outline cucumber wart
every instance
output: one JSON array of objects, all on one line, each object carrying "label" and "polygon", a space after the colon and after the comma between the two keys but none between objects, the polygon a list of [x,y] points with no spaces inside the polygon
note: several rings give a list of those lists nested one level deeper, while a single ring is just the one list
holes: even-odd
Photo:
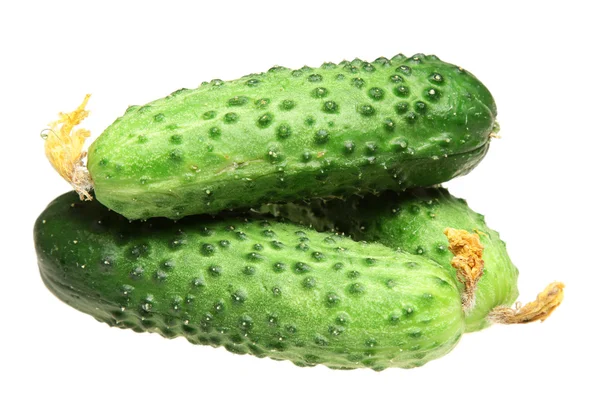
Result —
[{"label": "cucumber wart", "polygon": [[[295,70],[279,67],[231,81],[214,80],[193,90],[183,89],[141,107],[132,106],[90,145],[86,172],[81,157],[82,140],[77,140],[75,152],[68,144],[71,129],[87,116],[84,106],[52,126],[57,135],[49,135],[46,143],[47,153],[58,170],[86,197],[92,184],[97,200],[131,220],[162,216],[177,219],[190,214],[215,213],[224,209],[255,206],[265,202],[284,201],[434,185],[467,173],[478,164],[487,152],[491,135],[496,131],[496,106],[488,89],[470,73],[456,66],[422,54],[406,57],[400,54],[390,59],[380,58],[372,62],[359,60],[327,63],[318,68],[305,67]],[[72,135],[83,139],[89,132],[79,130]],[[71,148],[67,157],[61,153],[65,147]]]}]

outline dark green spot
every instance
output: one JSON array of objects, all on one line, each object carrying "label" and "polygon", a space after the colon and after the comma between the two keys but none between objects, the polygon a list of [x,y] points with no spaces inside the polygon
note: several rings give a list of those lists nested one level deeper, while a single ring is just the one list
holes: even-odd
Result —
[{"label": "dark green spot", "polygon": [[317,74],[313,74],[309,75],[308,78],[307,78],[309,82],[321,82],[323,79],[321,75]]},{"label": "dark green spot", "polygon": [[164,114],[160,113],[158,114],[156,114],[153,118],[155,122],[160,122],[164,121],[165,117]]},{"label": "dark green spot", "polygon": [[266,113],[259,117],[258,122],[257,120],[257,125],[262,128],[266,128],[267,127],[272,123],[273,119],[273,115],[269,113]]},{"label": "dark green spot", "polygon": [[342,263],[338,262],[333,265],[333,269],[336,270],[340,270],[344,268],[344,265]]},{"label": "dark green spot", "polygon": [[400,72],[405,75],[407,76],[411,75],[412,71],[411,68],[405,65],[402,65],[396,69],[396,72]]},{"label": "dark green spot", "polygon": [[318,98],[322,98],[327,96],[328,95],[328,91],[326,88],[322,87],[318,87],[318,88],[313,89],[311,93],[313,97]]},{"label": "dark green spot", "polygon": [[270,99],[266,98],[261,98],[255,101],[255,106],[260,109],[265,108],[270,104]]},{"label": "dark green spot", "polygon": [[315,134],[315,142],[318,144],[326,144],[329,139],[329,135],[327,131],[323,129],[319,129]]},{"label": "dark green spot", "polygon": [[312,271],[312,269],[309,265],[302,262],[297,262],[294,267],[294,272],[298,274],[303,274]]},{"label": "dark green spot", "polygon": [[279,107],[280,107],[281,110],[288,111],[294,108],[296,104],[295,103],[293,100],[286,99],[281,102]]},{"label": "dark green spot", "polygon": [[305,277],[302,282],[302,286],[306,289],[311,289],[315,287],[316,285],[316,279],[313,277]]},{"label": "dark green spot", "polygon": [[369,89],[368,94],[369,97],[376,101],[381,101],[384,97],[384,93],[383,89],[375,87]]},{"label": "dark green spot", "polygon": [[395,109],[397,114],[401,115],[405,114],[408,110],[409,108],[409,104],[406,102],[401,102],[397,104],[396,103]]},{"label": "dark green spot", "polygon": [[204,113],[202,117],[203,117],[203,119],[207,120],[215,118],[217,114],[215,111],[208,111]]},{"label": "dark green spot", "polygon": [[211,265],[213,266],[209,266],[207,270],[208,270],[209,275],[210,275],[213,277],[219,277],[222,273],[222,269],[221,267],[216,265]]},{"label": "dark green spot", "polygon": [[359,277],[360,277],[360,272],[355,270],[353,270],[346,273],[347,277],[351,279],[355,279]]},{"label": "dark green spot", "polygon": [[348,292],[353,295],[360,295],[364,293],[365,292],[365,288],[361,283],[355,282],[357,283],[353,283],[348,286]]},{"label": "dark green spot", "polygon": [[273,271],[276,272],[282,272],[286,270],[287,266],[285,263],[281,262],[276,262],[273,266]]},{"label": "dark green spot", "polygon": [[345,141],[344,144],[344,152],[348,154],[353,153],[355,149],[355,143],[352,141]]},{"label": "dark green spot", "polygon": [[426,112],[427,108],[426,104],[424,102],[418,101],[414,103],[414,110],[420,114],[424,114]]},{"label": "dark green spot", "polygon": [[277,129],[277,136],[282,139],[284,139],[290,136],[291,134],[291,127],[287,124],[281,124]]},{"label": "dark green spot", "polygon": [[241,305],[242,304],[246,301],[247,297],[247,294],[244,292],[240,290],[238,290],[231,294],[231,297],[233,304],[237,305]]},{"label": "dark green spot", "polygon": [[229,112],[224,115],[224,122],[230,124],[234,123],[238,121],[239,117],[237,113]]},{"label": "dark green spot", "polygon": [[364,116],[369,117],[373,116],[375,113],[375,109],[373,106],[366,104],[367,105],[362,105],[358,107],[358,110],[360,114]]},{"label": "dark green spot", "polygon": [[341,300],[339,296],[335,293],[334,292],[330,292],[326,294],[325,301],[327,306],[330,307],[334,307],[339,304]]},{"label": "dark green spot", "polygon": [[361,88],[365,85],[365,81],[361,78],[353,78],[352,81],[353,86],[358,87],[356,88]]},{"label": "dark green spot", "polygon": [[203,243],[201,250],[202,254],[206,256],[210,256],[214,254],[215,250],[215,247],[211,244],[205,243],[204,245]]},{"label": "dark green spot", "polygon": [[331,114],[336,113],[340,110],[339,109],[338,104],[333,101],[327,101],[323,103],[323,105],[322,110],[327,113]]},{"label": "dark green spot", "polygon": [[397,86],[394,90],[394,94],[399,97],[403,97],[403,98],[408,96],[410,92],[408,88],[408,87],[401,85],[399,86]]},{"label": "dark green spot", "polygon": [[236,96],[234,97],[229,99],[228,101],[228,105],[231,106],[241,106],[245,105],[248,101],[248,98],[244,96]]}]

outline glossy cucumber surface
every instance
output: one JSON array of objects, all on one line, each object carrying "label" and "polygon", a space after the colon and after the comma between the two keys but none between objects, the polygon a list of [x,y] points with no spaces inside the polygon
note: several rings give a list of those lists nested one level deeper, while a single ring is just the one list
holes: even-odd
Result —
[{"label": "glossy cucumber surface", "polygon": [[434,185],[467,173],[479,163],[488,150],[490,135],[495,129],[496,106],[488,89],[468,71],[433,57],[419,54],[410,57],[399,55],[368,62],[360,60],[326,63],[318,68],[303,67],[295,70],[279,67],[231,81],[214,80],[195,89],[182,89],[143,106],[133,106],[102,133],[89,149],[87,165],[97,199],[107,207],[131,219],[145,219],[158,216],[178,219],[186,215],[218,212],[225,209],[255,206],[265,202],[294,201],[304,198],[327,197]]},{"label": "glossy cucumber surface", "polygon": [[34,234],[41,276],[50,291],[67,304],[110,325],[142,332],[156,332],[166,337],[182,336],[193,343],[224,347],[231,352],[291,361],[300,366],[323,364],[329,367],[347,369],[365,367],[380,370],[390,367],[414,368],[445,354],[455,346],[465,328],[459,287],[454,273],[427,258],[393,250],[382,245],[360,243],[338,235],[317,232],[288,222],[234,218],[188,217],[176,222],[162,218],[131,222],[94,201],[80,201],[77,194],[72,192],[55,199],[39,217],[35,225]]}]

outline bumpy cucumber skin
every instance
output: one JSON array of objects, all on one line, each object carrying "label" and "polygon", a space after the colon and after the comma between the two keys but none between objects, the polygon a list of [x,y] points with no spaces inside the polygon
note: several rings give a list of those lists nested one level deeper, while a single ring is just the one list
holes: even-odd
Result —
[{"label": "bumpy cucumber skin", "polygon": [[35,241],[41,275],[48,288],[59,298],[71,306],[113,326],[158,333],[166,337],[183,336],[193,343],[224,347],[231,352],[291,361],[300,366],[323,364],[329,367],[348,369],[364,367],[380,370],[390,367],[414,368],[445,354],[458,342],[464,328],[464,316],[461,309],[459,289],[453,273],[426,258],[395,251],[379,244],[364,244],[336,235],[320,233],[289,223],[235,219],[220,220],[203,217],[190,217],[177,222],[162,218],[132,222],[95,202],[83,202],[72,192],[55,199],[40,216],[35,225]]},{"label": "bumpy cucumber skin", "polygon": [[308,225],[320,231],[330,231],[343,232],[354,239],[381,243],[392,248],[399,248],[410,253],[425,256],[450,269],[453,255],[448,249],[448,242],[443,232],[446,227],[450,227],[479,233],[480,239],[484,247],[484,273],[477,286],[475,307],[466,316],[466,332],[470,332],[480,330],[490,325],[486,318],[489,312],[495,307],[502,305],[511,306],[518,297],[518,270],[512,262],[507,252],[506,245],[497,232],[487,226],[483,215],[477,213],[470,208],[465,200],[454,197],[446,189],[440,188],[419,189],[408,190],[403,193],[385,192],[379,195],[368,195],[361,198],[353,197],[346,200],[332,200],[328,201],[314,200],[309,203],[263,206],[262,211],[285,217],[293,222]]},{"label": "bumpy cucumber skin", "polygon": [[320,68],[305,67],[295,70],[279,67],[231,81],[214,80],[193,90],[183,89],[141,107],[133,106],[102,133],[90,147],[87,164],[99,202],[130,219],[144,219],[161,215],[175,220],[186,215],[217,212],[226,209],[254,206],[265,202],[294,201],[300,198],[326,197],[412,187],[428,187],[467,173],[478,164],[487,152],[497,109],[490,93],[473,75],[461,68],[441,61],[437,57],[418,54],[411,57],[398,55],[390,59],[380,58],[371,63],[359,60],[323,64]]}]

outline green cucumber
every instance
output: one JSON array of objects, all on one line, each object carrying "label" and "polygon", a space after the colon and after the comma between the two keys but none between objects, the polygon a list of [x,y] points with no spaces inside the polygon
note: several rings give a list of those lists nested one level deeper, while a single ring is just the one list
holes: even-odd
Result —
[{"label": "green cucumber", "polygon": [[293,203],[282,205],[265,205],[261,211],[285,217],[296,223],[308,225],[320,231],[332,231],[343,232],[354,239],[381,243],[392,248],[399,248],[410,253],[424,256],[450,269],[452,254],[448,249],[448,243],[443,231],[448,227],[478,233],[484,248],[483,256],[484,264],[483,274],[477,286],[475,307],[466,315],[466,332],[483,329],[491,324],[486,317],[493,308],[503,305],[512,306],[518,295],[517,281],[518,271],[508,255],[505,242],[501,240],[499,234],[487,226],[483,216],[469,208],[465,200],[454,197],[446,190],[442,188],[408,190],[402,193],[385,192],[379,195],[368,195],[361,198],[353,197],[346,200],[314,200],[309,203]]},{"label": "green cucumber", "polygon": [[491,135],[496,129],[496,106],[488,89],[468,71],[430,56],[419,54],[410,57],[398,55],[391,59],[379,58],[371,63],[359,60],[327,63],[318,68],[303,67],[295,70],[279,67],[231,81],[214,80],[193,90],[183,89],[143,106],[132,106],[99,136],[89,149],[87,166],[97,199],[107,207],[131,219],[145,219],[158,216],[178,219],[186,215],[217,212],[226,209],[256,206],[262,203],[363,193],[388,189],[396,190],[434,185],[467,173],[477,165],[487,152]]},{"label": "green cucumber", "polygon": [[194,216],[176,222],[162,218],[131,222],[94,201],[81,201],[74,191],[54,200],[35,222],[34,237],[41,276],[46,285],[59,299],[109,325],[141,332],[156,332],[166,337],[182,336],[193,343],[224,347],[231,352],[291,361],[300,366],[325,365],[332,368],[348,369],[365,367],[380,370],[390,367],[414,368],[445,354],[456,345],[465,327],[460,290],[455,273],[424,257],[393,250],[382,245],[356,242],[339,235],[321,233],[287,222]]}]

